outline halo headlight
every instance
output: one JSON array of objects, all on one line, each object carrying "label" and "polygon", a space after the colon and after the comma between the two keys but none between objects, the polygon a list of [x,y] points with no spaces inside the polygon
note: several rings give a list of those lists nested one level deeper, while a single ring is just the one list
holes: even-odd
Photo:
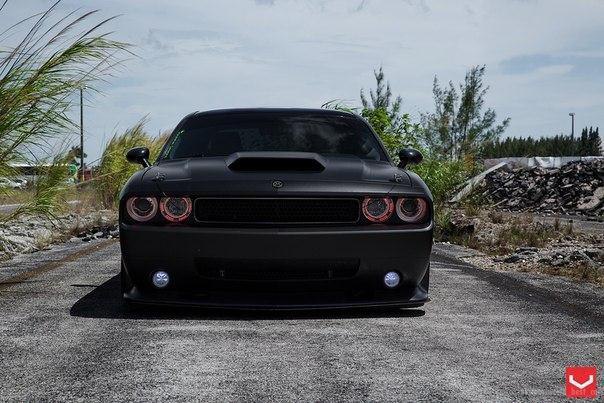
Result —
[{"label": "halo headlight", "polygon": [[136,221],[141,222],[145,222],[150,220],[157,214],[158,204],[156,199],[152,197],[132,197],[127,200],[126,205],[126,209],[130,217]]},{"label": "halo headlight", "polygon": [[186,220],[189,216],[191,212],[192,208],[192,203],[190,198],[186,197],[163,197],[160,202],[160,210],[163,217],[172,222],[180,222]]},{"label": "halo headlight", "polygon": [[428,212],[428,205],[425,199],[419,198],[399,198],[396,203],[396,212],[399,219],[406,223],[417,223],[423,220],[426,216]]},{"label": "halo headlight", "polygon": [[394,203],[390,197],[366,197],[363,201],[362,206],[362,210],[365,218],[372,222],[381,223],[386,222],[391,216],[393,212],[394,208]]}]

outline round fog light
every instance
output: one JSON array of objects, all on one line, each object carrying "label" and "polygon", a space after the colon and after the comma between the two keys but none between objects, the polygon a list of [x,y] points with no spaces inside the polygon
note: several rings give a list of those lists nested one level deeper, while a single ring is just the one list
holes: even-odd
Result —
[{"label": "round fog light", "polygon": [[400,275],[396,272],[388,272],[384,277],[384,283],[388,288],[392,288],[397,287],[400,281]]},{"label": "round fog light", "polygon": [[152,274],[152,282],[155,287],[159,288],[163,288],[167,286],[170,280],[169,277],[168,273],[164,271],[158,271]]}]

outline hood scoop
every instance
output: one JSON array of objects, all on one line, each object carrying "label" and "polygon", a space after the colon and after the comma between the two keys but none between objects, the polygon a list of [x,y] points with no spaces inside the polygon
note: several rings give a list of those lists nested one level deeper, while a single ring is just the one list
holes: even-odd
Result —
[{"label": "hood scoop", "polygon": [[293,152],[239,152],[230,155],[226,160],[227,167],[233,171],[243,172],[276,171],[299,172],[322,172],[325,168],[325,163],[322,157],[315,153]]}]

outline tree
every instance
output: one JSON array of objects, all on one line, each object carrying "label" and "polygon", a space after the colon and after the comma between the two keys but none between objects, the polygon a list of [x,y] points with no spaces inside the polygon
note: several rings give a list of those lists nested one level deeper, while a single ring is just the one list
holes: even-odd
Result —
[{"label": "tree", "polygon": [[374,76],[376,80],[376,87],[375,92],[370,88],[370,95],[371,103],[366,97],[363,89],[360,90],[360,97],[362,104],[363,110],[374,110],[381,109],[387,112],[389,119],[393,126],[399,125],[402,118],[400,112],[402,101],[402,96],[397,96],[393,102],[390,84],[385,78],[382,66],[380,66],[379,70],[374,72]]},{"label": "tree", "polygon": [[402,99],[399,95],[393,99],[390,83],[386,81],[382,66],[374,74],[376,82],[376,88],[369,91],[371,97],[367,98],[363,89],[359,90],[362,107],[352,107],[340,100],[333,100],[323,104],[321,108],[335,109],[359,114],[366,119],[373,129],[379,136],[384,144],[390,156],[397,162],[399,149],[409,146],[418,146],[418,133],[421,129],[419,125],[412,123],[409,113],[401,113]]},{"label": "tree", "polygon": [[401,112],[402,100],[401,96],[397,96],[393,99],[390,83],[385,78],[382,66],[374,74],[376,85],[375,91],[370,89],[370,99],[367,99],[363,89],[360,90],[360,97],[362,105],[361,115],[367,120],[383,141],[391,157],[397,158],[398,151],[406,146],[417,144],[417,138],[419,129],[419,125],[411,123],[409,114]]},{"label": "tree", "polygon": [[[376,81],[375,90],[369,90],[369,99],[362,88],[360,92],[362,108],[351,107],[338,100],[333,100],[322,105],[323,108],[335,109],[355,113],[360,113],[368,122],[380,137],[394,161],[398,160],[397,154],[400,149],[407,146],[419,148],[425,156],[423,163],[408,168],[419,174],[431,190],[436,206],[444,203],[450,196],[452,191],[467,179],[475,170],[474,161],[466,160],[454,160],[435,158],[436,153],[426,153],[427,138],[422,131],[421,125],[412,122],[408,113],[402,113],[402,100],[401,96],[393,97],[389,82],[385,78],[382,67],[373,73]],[[453,109],[455,91],[446,94],[438,88],[435,88],[443,100],[436,105],[441,108],[441,117],[454,116],[450,113]],[[435,144],[439,144],[436,138],[442,134],[444,139],[448,139],[448,132],[443,131],[434,133]]]},{"label": "tree", "polygon": [[601,138],[599,134],[599,130],[598,126],[594,131],[590,126],[589,134],[588,132],[589,155],[598,156],[602,155],[602,143]]},{"label": "tree", "polygon": [[[81,152],[79,144],[71,147],[69,151],[67,153],[67,160],[72,164],[79,166],[80,164]],[[83,157],[87,159],[87,155],[85,152],[83,156]]]},{"label": "tree", "polygon": [[581,136],[573,138],[569,135],[560,134],[550,137],[542,137],[536,140],[531,137],[526,138],[522,137],[507,138],[503,140],[496,140],[486,143],[483,147],[482,156],[486,158],[521,157],[530,157],[539,156],[543,157],[552,156],[597,156],[601,155],[601,140],[599,134],[599,128],[585,127],[581,132]]},{"label": "tree", "polygon": [[447,87],[441,87],[438,78],[434,78],[433,91],[435,109],[433,113],[422,114],[423,137],[422,141],[429,152],[445,158],[456,160],[468,155],[480,155],[484,146],[490,142],[497,140],[509,124],[510,118],[504,119],[500,124],[496,124],[496,112],[490,108],[483,111],[486,97],[489,87],[484,85],[485,65],[472,67],[466,74],[464,82],[456,88],[451,81]]}]

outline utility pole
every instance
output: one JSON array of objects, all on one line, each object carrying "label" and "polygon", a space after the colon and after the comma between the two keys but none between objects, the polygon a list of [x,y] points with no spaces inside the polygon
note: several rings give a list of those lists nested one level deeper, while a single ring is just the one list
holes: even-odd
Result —
[{"label": "utility pole", "polygon": [[80,181],[84,181],[84,140],[83,119],[83,87],[80,87]]},{"label": "utility pole", "polygon": [[571,116],[571,139],[574,139],[574,127],[575,117],[575,113],[569,113],[569,116]]}]

